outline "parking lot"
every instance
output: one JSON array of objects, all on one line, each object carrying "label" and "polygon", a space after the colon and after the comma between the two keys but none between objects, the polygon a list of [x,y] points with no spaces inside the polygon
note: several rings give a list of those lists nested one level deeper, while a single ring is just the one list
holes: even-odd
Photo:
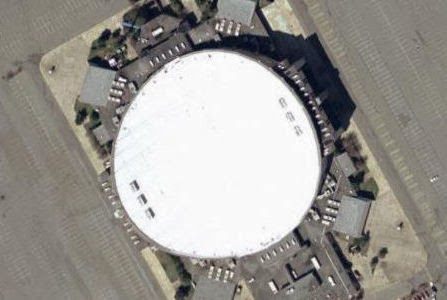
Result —
[{"label": "parking lot", "polygon": [[358,106],[354,119],[367,140],[394,192],[428,253],[427,269],[433,279],[446,283],[446,261],[447,237],[444,196],[447,188],[445,158],[447,154],[445,144],[445,120],[447,104],[444,98],[446,85],[445,72],[439,66],[444,65],[446,40],[444,33],[447,25],[444,15],[447,10],[446,1],[432,1],[428,7],[417,1],[392,2],[388,1],[358,1],[354,3],[334,1],[304,0],[290,2],[296,14],[309,30],[315,29],[324,47],[338,69],[347,88]]},{"label": "parking lot", "polygon": [[[1,193],[0,244],[0,299],[164,299],[150,273],[141,267],[144,263],[141,258],[130,246],[126,237],[118,231],[112,217],[107,210],[96,180],[96,174],[54,99],[42,80],[38,66],[41,56],[45,53],[106,18],[123,9],[127,5],[127,1],[67,1],[57,2],[45,0],[26,2],[0,2],[1,29],[0,38],[0,72],[4,78],[0,80],[0,138],[5,142],[0,145],[0,189]],[[15,72],[14,76],[9,78],[4,77],[11,70]]]}]

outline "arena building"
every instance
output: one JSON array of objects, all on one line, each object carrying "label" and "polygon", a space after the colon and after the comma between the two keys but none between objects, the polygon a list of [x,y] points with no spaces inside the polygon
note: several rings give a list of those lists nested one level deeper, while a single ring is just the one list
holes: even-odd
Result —
[{"label": "arena building", "polygon": [[279,74],[259,61],[244,54],[226,50],[202,50],[181,56],[169,62],[152,75],[141,88],[122,119],[113,152],[113,171],[116,191],[129,218],[147,240],[172,253],[189,257],[210,258],[241,257],[261,251],[286,236],[302,221],[318,192],[322,175],[320,143],[312,120],[299,96]]}]

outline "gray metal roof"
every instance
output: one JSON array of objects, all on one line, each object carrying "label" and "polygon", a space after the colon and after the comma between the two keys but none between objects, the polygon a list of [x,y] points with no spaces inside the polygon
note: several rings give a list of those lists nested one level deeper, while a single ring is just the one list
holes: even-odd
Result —
[{"label": "gray metal roof", "polygon": [[366,221],[370,206],[371,205],[370,200],[362,198],[356,197],[347,196],[343,196],[341,200],[341,204],[339,209],[333,230],[350,236],[356,238],[361,237]]},{"label": "gray metal roof", "polygon": [[98,142],[101,146],[106,144],[107,143],[112,140],[112,138],[107,130],[104,125],[99,125],[99,126],[92,130],[93,133]]},{"label": "gray metal roof", "polygon": [[337,163],[338,166],[346,177],[348,177],[355,173],[357,170],[352,160],[349,156],[347,152],[345,152],[335,157],[335,159]]},{"label": "gray metal roof", "polygon": [[221,281],[218,281],[204,277],[199,278],[192,300],[232,300],[234,296],[236,284],[229,282],[225,283]]},{"label": "gray metal roof", "polygon": [[257,5],[257,1],[245,0],[219,0],[217,4],[218,11],[217,18],[232,20],[239,23],[249,26],[251,25],[253,16]]},{"label": "gray metal roof", "polygon": [[116,71],[110,70],[95,66],[90,65],[86,75],[84,81],[80,97],[81,102],[90,104],[94,106],[104,106],[107,104],[108,98],[113,81],[115,77]]}]

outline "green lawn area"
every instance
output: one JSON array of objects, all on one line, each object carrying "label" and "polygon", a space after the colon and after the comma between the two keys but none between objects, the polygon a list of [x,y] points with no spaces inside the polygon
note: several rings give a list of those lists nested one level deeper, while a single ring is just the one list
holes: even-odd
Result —
[{"label": "green lawn area", "polygon": [[179,275],[177,270],[175,258],[170,255],[161,251],[157,251],[156,254],[168,277],[171,282],[175,282],[179,279]]},{"label": "green lawn area", "polygon": [[369,178],[367,181],[360,184],[359,189],[362,191],[366,191],[371,193],[374,195],[374,199],[376,199],[378,194],[379,189],[375,180],[373,179],[375,178]]}]

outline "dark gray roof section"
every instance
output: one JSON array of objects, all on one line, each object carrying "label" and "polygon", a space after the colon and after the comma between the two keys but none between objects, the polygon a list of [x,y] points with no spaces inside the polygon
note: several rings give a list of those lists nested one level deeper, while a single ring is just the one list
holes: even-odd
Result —
[{"label": "dark gray roof section", "polygon": [[348,177],[352,175],[357,172],[357,170],[352,160],[349,156],[347,152],[345,152],[335,157],[336,162],[338,166],[347,178]]},{"label": "dark gray roof section", "polygon": [[296,289],[301,292],[312,290],[319,286],[320,284],[315,275],[314,271],[313,270],[309,272],[308,272],[302,276],[298,278],[298,279],[294,285],[295,289]]},{"label": "dark gray roof section", "polygon": [[246,0],[218,0],[217,7],[218,9],[217,18],[231,20],[237,23],[240,23],[245,25],[250,26],[252,22],[252,19],[256,9],[257,3],[256,1]]},{"label": "dark gray roof section", "polygon": [[153,48],[143,51],[144,56],[135,60],[120,70],[120,74],[124,76],[130,80],[135,82],[138,86],[142,86],[149,76],[157,70],[167,63],[184,54],[190,52],[192,48],[185,34],[180,34],[180,33],[172,36],[167,40]]},{"label": "dark gray roof section", "polygon": [[213,26],[207,22],[205,22],[192,29],[187,33],[193,44],[196,45],[213,41],[220,41],[220,37],[216,32]]},{"label": "dark gray roof section", "polygon": [[192,300],[233,300],[236,284],[229,282],[225,283],[221,281],[212,280],[205,277],[201,277],[199,278]]},{"label": "dark gray roof section", "polygon": [[145,24],[141,26],[140,37],[142,39],[142,43],[145,47],[149,46],[153,46],[161,42],[169,37],[173,31],[177,30],[182,20],[172,16],[163,14],[156,17]]},{"label": "dark gray roof section", "polygon": [[112,83],[115,78],[116,71],[95,66],[90,65],[86,75],[84,81],[80,97],[80,101],[84,103],[90,104],[96,107],[102,106],[106,106]]},{"label": "dark gray roof section", "polygon": [[94,135],[98,142],[101,146],[106,144],[107,143],[112,140],[112,138],[107,130],[104,125],[101,124],[92,131]]},{"label": "dark gray roof section", "polygon": [[352,237],[357,238],[362,236],[363,231],[371,204],[370,200],[358,197],[343,196],[341,200],[341,204],[339,209],[333,230],[338,232]]}]

